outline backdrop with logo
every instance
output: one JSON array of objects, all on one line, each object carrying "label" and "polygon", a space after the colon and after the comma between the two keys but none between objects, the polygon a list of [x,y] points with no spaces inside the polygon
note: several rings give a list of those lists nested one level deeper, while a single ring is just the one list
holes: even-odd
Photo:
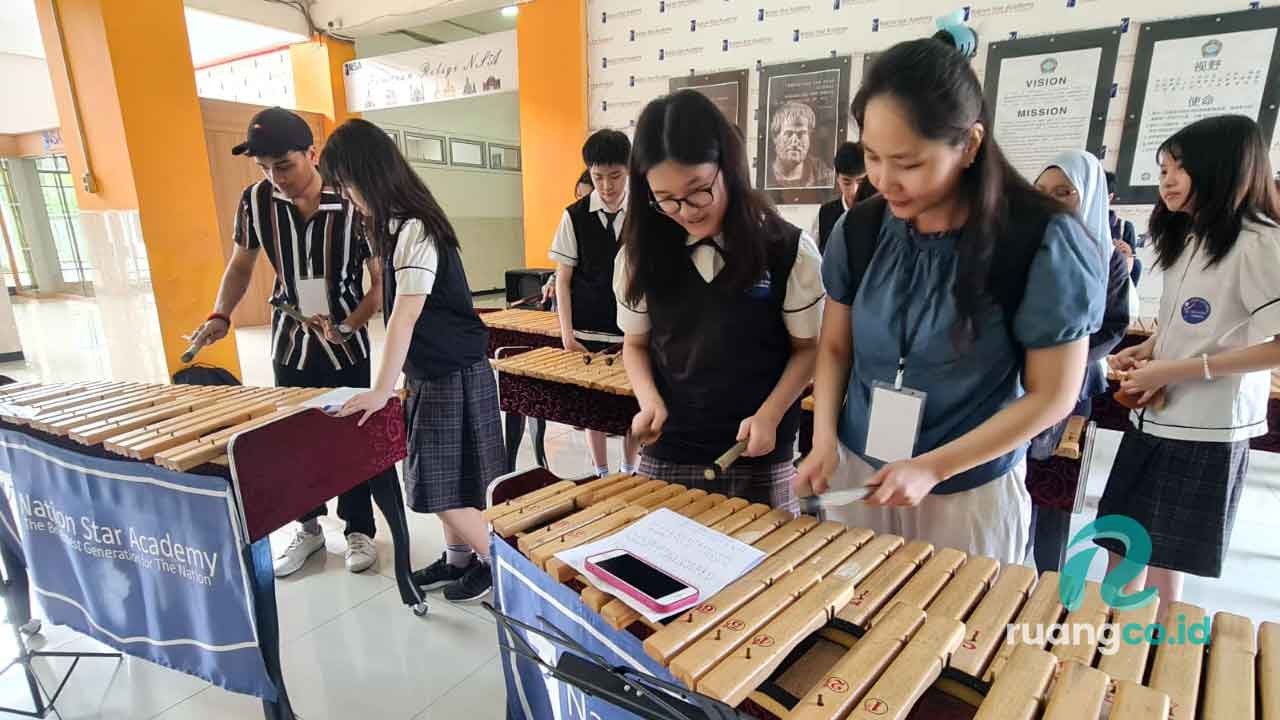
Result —
[{"label": "backdrop with logo", "polygon": [[[589,123],[592,130],[604,127],[630,129],[644,103],[668,91],[670,78],[746,68],[751,71],[747,108],[758,108],[761,89],[758,71],[765,66],[849,55],[853,60],[848,80],[851,96],[862,79],[864,54],[882,50],[897,42],[932,35],[935,18],[958,9],[953,0],[919,0],[909,3],[887,0],[750,0],[729,3],[722,0],[588,0]],[[1269,12],[1280,5],[1280,0],[1225,0],[1211,4],[1200,0],[984,0],[959,4],[979,39],[974,66],[981,77],[985,72],[989,42],[1117,27],[1120,31],[1114,74],[1101,80],[1109,97],[1099,150],[1105,146],[1104,165],[1115,170],[1132,85],[1144,80],[1146,73],[1133,74],[1144,22],[1205,15],[1205,10]],[[783,206],[783,213],[792,223],[808,228],[818,208],[815,204]],[[754,164],[760,130],[770,121],[755,112],[743,126]],[[1120,208],[1120,214],[1144,231],[1149,205]],[[1272,140],[1272,161],[1280,166],[1280,144]],[[849,122],[848,137],[855,140],[857,129]]]}]

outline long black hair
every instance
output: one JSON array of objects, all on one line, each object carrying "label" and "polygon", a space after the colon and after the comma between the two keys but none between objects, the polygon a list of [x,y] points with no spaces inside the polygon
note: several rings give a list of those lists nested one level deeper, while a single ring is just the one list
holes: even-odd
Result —
[{"label": "long black hair", "polygon": [[377,255],[389,259],[395,251],[396,235],[391,232],[391,221],[421,220],[427,236],[446,246],[458,247],[457,236],[445,213],[423,181],[405,159],[390,136],[375,124],[362,119],[351,119],[336,128],[327,140],[320,159],[320,169],[325,181],[339,188],[346,186],[354,188],[368,207],[369,216],[365,218],[365,227]]},{"label": "long black hair", "polygon": [[1180,130],[1164,142],[1157,151],[1157,158],[1164,154],[1178,161],[1191,179],[1191,192],[1184,205],[1192,212],[1172,212],[1161,199],[1155,205],[1149,224],[1160,266],[1168,269],[1179,259],[1187,244],[1187,236],[1194,233],[1207,251],[1209,267],[1221,261],[1234,246],[1244,221],[1280,223],[1280,200],[1273,184],[1267,146],[1260,129],[1254,120],[1244,115],[1221,115],[1202,119]]},{"label": "long black hair", "polygon": [[1040,193],[1011,166],[990,133],[993,123],[978,79],[966,58],[943,42],[930,38],[900,43],[879,55],[869,69],[852,104],[852,113],[859,127],[865,129],[865,114],[868,103],[877,96],[890,95],[899,103],[914,131],[920,136],[958,146],[967,141],[975,124],[981,122],[987,131],[972,164],[961,173],[958,190],[968,205],[968,216],[957,243],[958,272],[953,294],[957,308],[956,345],[967,348],[977,336],[977,319],[994,300],[988,291],[992,258],[1009,229],[1010,206],[1041,211],[1046,214],[1069,213],[1066,207]]},{"label": "long black hair", "polygon": [[687,262],[686,233],[680,224],[651,206],[653,196],[646,173],[658,164],[669,160],[683,165],[718,164],[727,197],[727,207],[722,227],[725,265],[719,277],[729,288],[745,290],[760,279],[781,248],[785,224],[768,198],[752,188],[747,158],[741,134],[731,125],[712,101],[694,90],[683,90],[653,100],[642,110],[636,125],[629,172],[629,198],[623,238],[629,272],[626,300],[634,306],[646,295],[658,295],[672,291],[680,262]]}]

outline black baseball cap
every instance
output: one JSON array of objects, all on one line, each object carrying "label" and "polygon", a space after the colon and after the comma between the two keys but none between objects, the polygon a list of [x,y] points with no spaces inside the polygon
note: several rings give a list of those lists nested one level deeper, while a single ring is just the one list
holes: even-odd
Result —
[{"label": "black baseball cap", "polygon": [[273,107],[261,111],[253,117],[248,127],[246,141],[232,148],[233,156],[246,154],[252,157],[272,157],[281,156],[293,150],[305,150],[314,144],[313,134],[308,124],[298,115],[288,110],[278,107]]}]

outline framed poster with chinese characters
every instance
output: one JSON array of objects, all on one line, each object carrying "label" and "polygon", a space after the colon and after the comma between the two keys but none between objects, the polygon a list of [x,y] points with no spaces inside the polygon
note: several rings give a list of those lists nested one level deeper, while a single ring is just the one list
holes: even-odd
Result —
[{"label": "framed poster with chinese characters", "polygon": [[988,107],[992,108],[993,126],[990,130],[1011,163],[1029,182],[1033,182],[1046,165],[1061,151],[1085,150],[1100,156],[1121,33],[1117,27],[993,42],[988,45],[984,90]]},{"label": "framed poster with chinese characters", "polygon": [[669,79],[669,92],[675,92],[681,89],[693,89],[708,97],[721,111],[730,122],[745,133],[747,117],[748,91],[748,71],[744,69],[699,75],[674,76]]},{"label": "framed poster with chinese characters", "polygon": [[837,146],[847,137],[851,57],[847,56],[834,57],[762,67],[759,74],[759,124],[756,166],[757,186],[769,193],[777,204],[816,204],[833,198],[835,174],[833,162]]},{"label": "framed poster with chinese characters", "polygon": [[1140,204],[1156,202],[1159,177],[1157,151],[1161,144],[1180,129],[1205,117],[1227,114],[1240,114],[1255,118],[1269,144],[1273,134],[1280,102],[1280,6],[1142,24],[1133,74],[1133,86],[1126,114],[1117,171],[1117,203]]}]

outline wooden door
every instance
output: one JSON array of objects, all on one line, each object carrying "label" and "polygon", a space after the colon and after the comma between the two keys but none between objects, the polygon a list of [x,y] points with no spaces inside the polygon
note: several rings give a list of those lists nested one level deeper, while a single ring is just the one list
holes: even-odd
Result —
[{"label": "wooden door", "polygon": [[[264,178],[252,158],[231,155],[231,149],[244,140],[247,127],[252,117],[264,108],[260,106],[200,98],[219,225],[224,261],[231,258],[235,215],[244,189]],[[275,279],[275,272],[265,253],[261,251],[247,292],[232,315],[233,323],[238,326],[269,325],[271,315],[268,303]],[[318,141],[323,137],[323,116],[314,113],[298,112],[308,123]],[[214,299],[209,298],[210,307]]]}]

